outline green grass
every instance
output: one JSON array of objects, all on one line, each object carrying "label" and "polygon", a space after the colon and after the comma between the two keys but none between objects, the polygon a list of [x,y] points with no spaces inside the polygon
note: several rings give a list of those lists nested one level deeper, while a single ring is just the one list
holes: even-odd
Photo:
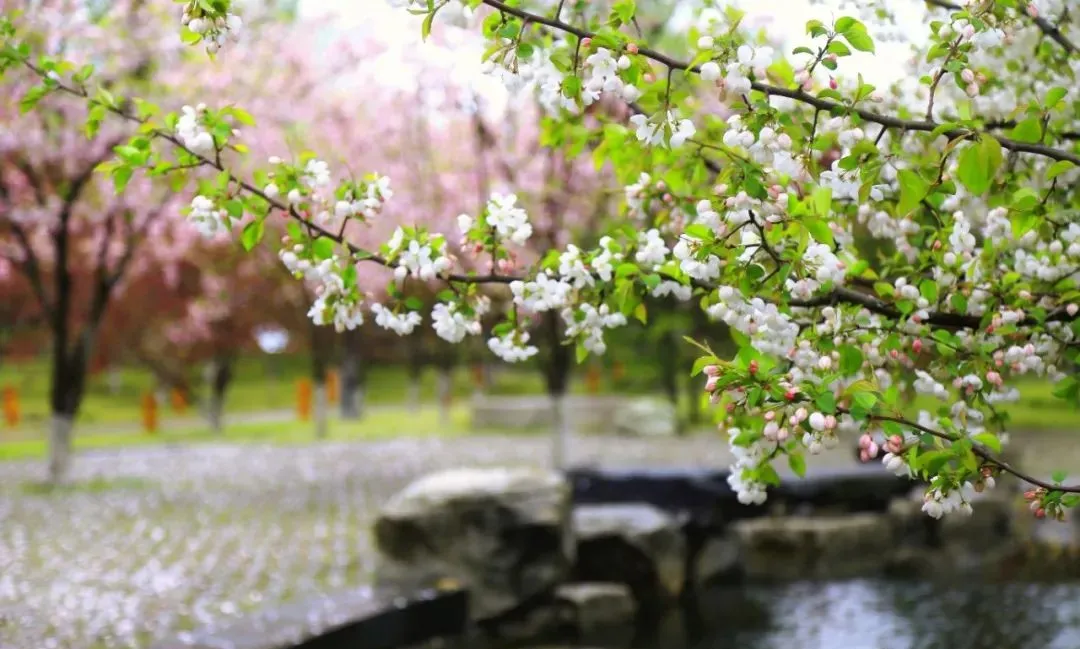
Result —
[{"label": "green grass", "polygon": [[[206,443],[307,444],[317,441],[313,422],[285,421],[283,422],[226,424],[225,431],[217,433],[205,427],[174,430],[154,434],[136,433],[88,434],[79,435],[76,430],[75,451],[99,451],[117,448],[162,445],[182,445]],[[372,440],[405,437],[438,437],[449,438],[470,434],[470,410],[462,404],[451,409],[449,422],[441,423],[439,409],[433,406],[426,406],[416,410],[389,407],[371,410],[359,421],[345,421],[335,418],[330,421],[327,441]],[[31,438],[0,442],[0,461],[45,458],[47,443],[42,434]],[[517,435],[533,431],[515,431]]]}]

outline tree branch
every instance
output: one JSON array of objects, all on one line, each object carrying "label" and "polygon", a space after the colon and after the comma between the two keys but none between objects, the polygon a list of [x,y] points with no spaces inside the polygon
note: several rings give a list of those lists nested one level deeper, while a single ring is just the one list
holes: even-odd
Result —
[{"label": "tree branch", "polygon": [[[1040,30],[1048,37],[1055,41],[1065,50],[1068,55],[1072,55],[1077,51],[1077,47],[1061,32],[1059,28],[1040,16],[1032,17],[1025,13]],[[964,11],[965,7],[947,0],[924,0],[926,4],[955,11]]]},{"label": "tree branch", "polygon": [[[932,121],[906,120],[820,98],[805,92],[754,81],[751,88],[767,95],[781,96],[812,106],[820,110],[852,113],[867,121],[902,130],[927,132],[934,131],[939,125]],[[557,20],[547,18],[510,6],[499,0],[483,0],[484,4],[514,16],[574,35],[581,39],[596,37],[594,33]],[[1003,148],[1019,152],[1035,154],[1056,160],[1067,160],[1080,166],[1080,156],[1043,145],[1022,142],[991,134]],[[637,53],[673,69],[700,73],[700,68],[640,45]],[[972,132],[959,129],[952,129],[942,132],[947,138],[952,139],[970,136]]]}]

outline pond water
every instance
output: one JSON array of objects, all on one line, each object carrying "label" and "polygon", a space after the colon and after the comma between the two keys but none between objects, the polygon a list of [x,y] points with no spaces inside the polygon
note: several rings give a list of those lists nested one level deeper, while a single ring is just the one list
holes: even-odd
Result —
[{"label": "pond water", "polygon": [[838,582],[809,582],[769,586],[753,586],[714,590],[702,596],[696,610],[664,621],[634,644],[641,649],[1080,649],[1080,584],[1012,583],[995,584],[937,583],[872,580],[855,580]]}]

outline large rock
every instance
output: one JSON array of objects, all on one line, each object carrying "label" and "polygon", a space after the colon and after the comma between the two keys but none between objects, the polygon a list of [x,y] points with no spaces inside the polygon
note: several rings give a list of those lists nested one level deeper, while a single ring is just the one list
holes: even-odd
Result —
[{"label": "large rock", "polygon": [[556,594],[558,599],[569,604],[574,612],[576,640],[587,644],[603,640],[605,644],[622,644],[632,638],[637,607],[629,587],[624,584],[591,582],[566,584],[559,587]]},{"label": "large rock", "polygon": [[705,587],[714,582],[733,575],[738,572],[741,555],[739,542],[731,533],[706,539],[695,557],[689,577],[698,593],[702,591]]},{"label": "large rock", "polygon": [[444,471],[421,478],[393,497],[377,517],[374,533],[379,556],[377,583],[409,590],[452,579],[470,592],[470,617],[484,620],[506,612],[531,599],[549,594],[567,575],[571,560],[565,555],[564,528],[569,516],[570,490],[561,475],[531,469],[487,468]]},{"label": "large rock", "polygon": [[577,559],[574,570],[575,580],[624,583],[630,587],[639,603],[646,606],[651,606],[679,596],[684,588],[686,565],[686,542],[678,523],[673,517],[654,507],[642,504],[628,505],[592,505],[575,507],[573,514],[573,527],[577,542]]},{"label": "large rock", "polygon": [[732,527],[741,547],[742,568],[748,578],[770,579],[839,578],[856,576],[876,572],[882,567],[881,552],[889,548],[892,530],[891,518],[883,514],[860,513],[837,516],[797,516],[769,517],[739,521]]},{"label": "large rock", "polygon": [[678,428],[678,416],[675,408],[669,401],[654,399],[638,399],[630,402],[615,412],[614,422],[615,432],[622,435],[651,437],[676,435]]}]

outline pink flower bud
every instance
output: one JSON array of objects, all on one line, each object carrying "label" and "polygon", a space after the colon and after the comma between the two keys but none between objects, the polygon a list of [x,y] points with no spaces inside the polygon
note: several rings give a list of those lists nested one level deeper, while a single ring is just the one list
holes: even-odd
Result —
[{"label": "pink flower bud", "polygon": [[1074,303],[1071,303],[1066,306],[1066,313],[1071,317],[1075,316],[1080,309],[1080,306]]},{"label": "pink flower bud", "polygon": [[591,45],[592,41],[590,37],[585,37],[581,42],[581,46],[584,48],[588,49]]},{"label": "pink flower bud", "polygon": [[915,353],[920,354],[922,350],[923,346],[921,339],[915,339],[912,344],[912,348]]},{"label": "pink flower bud", "polygon": [[793,389],[788,389],[785,393],[785,399],[788,401],[792,401],[795,399],[797,392]]},{"label": "pink flower bud", "polygon": [[712,377],[720,376],[721,372],[719,365],[709,365],[704,368],[704,372],[707,376]]},{"label": "pink flower bud", "polygon": [[834,429],[837,425],[837,418],[833,415],[827,415],[825,418],[825,426],[826,430],[830,430]]},{"label": "pink flower bud", "polygon": [[974,97],[978,95],[980,90],[979,85],[975,82],[968,84],[965,88],[965,93],[970,97]]},{"label": "pink flower bud", "polygon": [[873,443],[872,437],[868,434],[865,433],[859,437],[859,448],[865,449],[869,447],[869,445]]},{"label": "pink flower bud", "polygon": [[651,83],[655,81],[655,76],[654,74],[650,72],[651,73],[646,73],[643,78],[647,83]]},{"label": "pink flower bud", "polygon": [[775,420],[776,415],[775,411],[769,411],[764,414],[764,418],[767,422],[771,422]]},{"label": "pink flower bud", "polygon": [[716,388],[718,381],[718,377],[712,376],[708,378],[705,388],[705,392],[713,392]]},{"label": "pink flower bud", "polygon": [[797,422],[804,421],[808,417],[808,413],[806,408],[801,407],[796,410],[795,417]]},{"label": "pink flower bud", "polygon": [[1029,16],[1033,18],[1039,17],[1039,12],[1038,8],[1033,1],[1026,6],[1026,11]]},{"label": "pink flower bud", "polygon": [[829,87],[834,90],[838,88],[838,83],[835,78],[831,77],[830,76]]},{"label": "pink flower bud", "polygon": [[830,53],[824,58],[827,60],[834,63],[838,60],[838,56],[834,53]]},{"label": "pink flower bud", "polygon": [[632,54],[636,54],[639,52],[639,48],[637,44],[633,43],[629,43],[626,47],[626,51]]},{"label": "pink flower bud", "polygon": [[975,75],[974,71],[969,68],[965,68],[961,73],[961,78],[965,83],[969,84],[975,81]]},{"label": "pink flower bud", "polygon": [[783,442],[787,440],[790,434],[789,430],[785,427],[781,427],[777,432],[777,441]]},{"label": "pink flower bud", "polygon": [[758,361],[752,360],[749,364],[749,370],[750,374],[756,374],[759,368]]},{"label": "pink flower bud", "polygon": [[866,451],[870,457],[876,457],[880,449],[876,442],[871,442],[869,446],[867,447]]}]

